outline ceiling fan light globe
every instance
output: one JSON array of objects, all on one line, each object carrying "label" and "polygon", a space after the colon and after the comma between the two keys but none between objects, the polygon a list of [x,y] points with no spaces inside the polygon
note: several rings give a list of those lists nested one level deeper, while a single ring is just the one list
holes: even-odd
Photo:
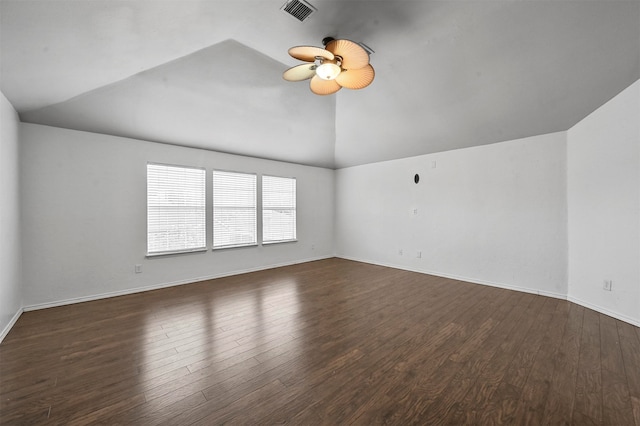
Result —
[{"label": "ceiling fan light globe", "polygon": [[318,77],[324,80],[333,80],[340,74],[341,70],[340,66],[333,63],[324,63],[316,68],[316,73]]}]

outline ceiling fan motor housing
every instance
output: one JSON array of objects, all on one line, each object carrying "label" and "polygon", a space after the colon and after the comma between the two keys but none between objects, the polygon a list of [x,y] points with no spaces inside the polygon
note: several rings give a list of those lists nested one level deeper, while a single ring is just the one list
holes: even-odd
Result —
[{"label": "ceiling fan motor housing", "polygon": [[322,42],[323,46],[325,46],[332,41],[336,39],[335,38],[330,36],[328,36],[324,38],[323,37]]}]

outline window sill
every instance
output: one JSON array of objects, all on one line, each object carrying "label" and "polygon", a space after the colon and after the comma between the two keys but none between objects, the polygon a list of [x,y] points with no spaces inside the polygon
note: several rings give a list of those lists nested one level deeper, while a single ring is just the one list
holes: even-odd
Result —
[{"label": "window sill", "polygon": [[230,249],[243,248],[252,247],[256,247],[259,245],[256,243],[251,243],[251,244],[231,245],[222,246],[216,247],[212,247],[212,251],[216,251]]},{"label": "window sill", "polygon": [[265,242],[261,243],[266,246],[267,245],[271,245],[285,243],[295,243],[299,240],[295,239],[292,239],[288,240],[273,241]]},{"label": "window sill", "polygon": [[208,248],[198,248],[200,249],[187,250],[173,251],[159,252],[151,253],[147,253],[145,257],[148,258],[154,258],[166,256],[179,255],[193,253],[199,253],[206,252]]}]

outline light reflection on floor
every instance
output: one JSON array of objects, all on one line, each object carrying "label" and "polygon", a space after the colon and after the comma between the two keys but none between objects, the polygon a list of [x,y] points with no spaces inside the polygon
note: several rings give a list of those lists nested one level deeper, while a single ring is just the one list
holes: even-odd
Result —
[{"label": "light reflection on floor", "polygon": [[[174,300],[171,304],[157,307],[145,319],[145,342],[143,360],[140,364],[139,370],[146,388],[156,397],[163,384],[182,374],[205,373],[215,373],[244,361],[250,365],[251,359],[278,346],[281,351],[296,351],[300,342],[295,335],[297,318],[300,311],[299,287],[295,279],[289,277],[276,282],[272,281],[267,285],[250,288],[240,285],[236,289],[228,287],[196,292],[199,296],[188,296]],[[194,285],[203,286],[207,284],[199,283]]]}]

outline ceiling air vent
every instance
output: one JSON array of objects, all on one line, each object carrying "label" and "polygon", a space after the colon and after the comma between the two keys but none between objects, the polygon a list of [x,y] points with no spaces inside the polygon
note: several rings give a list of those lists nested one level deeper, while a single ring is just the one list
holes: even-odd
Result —
[{"label": "ceiling air vent", "polygon": [[286,2],[282,8],[286,13],[292,16],[298,20],[302,22],[306,19],[317,10],[317,9],[310,4],[304,1],[300,0],[290,0]]}]

